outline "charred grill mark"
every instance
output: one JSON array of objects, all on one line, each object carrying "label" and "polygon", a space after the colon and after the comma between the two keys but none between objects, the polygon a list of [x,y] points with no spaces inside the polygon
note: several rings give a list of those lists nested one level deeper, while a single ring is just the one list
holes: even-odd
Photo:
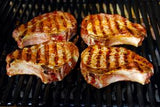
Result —
[{"label": "charred grill mark", "polygon": [[110,18],[108,18],[105,14],[105,17],[108,23],[108,28],[111,32],[113,35],[113,30],[111,29]]},{"label": "charred grill mark", "polygon": [[22,49],[20,49],[19,51],[18,49],[17,58],[17,59],[21,59],[22,55]]},{"label": "charred grill mark", "polygon": [[31,54],[31,49],[29,48],[27,48],[27,52],[26,61],[29,61],[31,58],[32,52]]},{"label": "charred grill mark", "polygon": [[44,25],[42,20],[39,24],[40,32],[43,32],[44,30],[43,25],[44,27]]},{"label": "charred grill mark", "polygon": [[116,33],[120,33],[120,30],[119,25],[117,21],[118,20],[117,17],[117,15],[114,19],[115,23],[115,26],[118,32]]},{"label": "charred grill mark", "polygon": [[53,47],[55,55],[54,60],[56,65],[58,65],[58,57],[57,46],[58,45],[54,44],[54,47]]},{"label": "charred grill mark", "polygon": [[141,72],[143,72],[143,70],[138,63],[139,62],[134,61],[135,67]]},{"label": "charred grill mark", "polygon": [[89,53],[88,60],[87,61],[87,65],[90,65],[91,64],[91,60],[93,53],[94,50],[91,46],[88,51]]},{"label": "charred grill mark", "polygon": [[133,31],[127,27],[126,28],[132,36],[133,34],[134,36],[134,31]]},{"label": "charred grill mark", "polygon": [[[65,48],[65,46],[62,46],[63,51],[62,49],[63,53],[63,58],[64,62],[67,60]],[[71,51],[72,51],[72,50],[71,49]]]},{"label": "charred grill mark", "polygon": [[36,23],[35,19],[32,19],[31,23],[32,25],[31,32],[34,32],[36,29]]},{"label": "charred grill mark", "polygon": [[115,67],[118,68],[119,66],[119,58],[120,60],[119,52],[120,52],[119,48],[116,48],[115,59]]},{"label": "charred grill mark", "polygon": [[102,53],[101,49],[102,48],[98,45],[99,52],[97,58],[97,62],[96,67],[100,67],[100,58]]},{"label": "charred grill mark", "polygon": [[[48,14],[47,21],[47,22],[51,22],[51,19],[49,15]],[[51,23],[49,23],[48,27],[51,29]],[[51,31],[51,30],[50,29],[50,31]]]},{"label": "charred grill mark", "polygon": [[[41,52],[39,48],[37,51],[37,56],[36,54],[37,58],[36,63],[39,63],[40,61],[40,54]],[[37,46],[37,48],[38,48],[38,47]]]},{"label": "charred grill mark", "polygon": [[128,21],[125,19],[123,19],[125,29],[132,35],[135,33],[130,29],[128,28],[127,23]]},{"label": "charred grill mark", "polygon": [[64,17],[65,17],[65,16],[64,12],[62,17],[61,15],[61,19],[63,20],[63,26],[66,27],[67,27],[67,23]]},{"label": "charred grill mark", "polygon": [[83,28],[81,28],[85,35],[86,34],[87,35],[88,34],[88,30],[85,28],[87,28],[88,20],[83,20],[85,21],[83,25]]},{"label": "charred grill mark", "polygon": [[94,16],[92,15],[91,14],[90,19],[92,26],[92,30],[94,34],[97,34],[95,26],[96,26],[93,19],[94,19]]},{"label": "charred grill mark", "polygon": [[101,17],[102,16],[98,15],[98,19],[100,24],[100,28],[103,35],[105,35],[105,34],[102,23]]},{"label": "charred grill mark", "polygon": [[54,20],[57,30],[57,33],[59,31],[60,27],[59,23],[58,22],[58,18],[57,20],[58,16],[54,16],[56,17],[52,19]]},{"label": "charred grill mark", "polygon": [[28,23],[24,24],[24,29],[25,29],[23,33],[18,37],[21,39],[23,39],[27,32]]},{"label": "charred grill mark", "polygon": [[111,49],[109,47],[106,55],[106,67],[109,72],[110,65],[110,61],[109,56],[110,58]]},{"label": "charred grill mark", "polygon": [[47,44],[45,44],[45,65],[48,65],[49,63],[49,45]]},{"label": "charred grill mark", "polygon": [[129,61],[128,63],[128,58],[129,52],[126,50],[125,49],[126,53],[124,53],[123,58],[124,56],[123,60],[124,58],[124,64],[126,69],[130,69],[129,64],[128,66]]},{"label": "charred grill mark", "polygon": [[133,52],[131,55],[132,60],[133,59],[134,60],[136,56],[135,55]]}]

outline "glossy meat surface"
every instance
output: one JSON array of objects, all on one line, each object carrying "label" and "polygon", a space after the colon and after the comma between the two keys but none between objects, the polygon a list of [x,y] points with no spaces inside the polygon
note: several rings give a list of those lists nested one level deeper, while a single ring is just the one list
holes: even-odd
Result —
[{"label": "glossy meat surface", "polygon": [[49,40],[62,41],[68,41],[76,34],[77,28],[77,22],[73,15],[70,14],[70,13],[59,11],[54,11],[52,12],[43,14],[36,17],[35,17],[25,24],[23,24],[16,28],[13,32],[13,37],[17,42],[19,48],[22,48],[26,46],[38,44],[49,41]]},{"label": "glossy meat surface", "polygon": [[96,87],[97,88],[101,88],[107,86],[112,83],[119,81],[130,81],[137,82],[141,84],[146,84],[150,82],[150,78],[153,74],[153,66],[148,60],[129,50],[125,48],[121,47],[109,47],[97,45],[92,45],[94,46],[90,46],[83,51],[81,55],[81,66],[80,64],[82,74],[87,82],[88,83]]},{"label": "glossy meat surface", "polygon": [[7,68],[7,74],[10,76],[22,74],[32,75],[36,75],[37,77],[41,78],[42,82],[47,83],[49,83],[55,81],[61,81],[75,66],[77,62],[79,57],[79,53],[78,49],[73,43],[69,42],[58,42],[50,41],[45,43],[29,47],[24,48],[22,49],[18,49],[11,53],[7,55],[6,59],[7,65],[6,70]]},{"label": "glossy meat surface", "polygon": [[93,45],[97,44],[109,46],[117,45],[121,45],[123,44],[128,45],[132,45],[136,47],[140,46],[141,45],[143,40],[146,35],[146,31],[144,27],[142,25],[135,23],[133,23],[127,19],[117,14],[111,15],[112,14],[107,14],[101,13],[99,14],[89,15],[84,18],[81,24],[81,36],[87,45]]}]

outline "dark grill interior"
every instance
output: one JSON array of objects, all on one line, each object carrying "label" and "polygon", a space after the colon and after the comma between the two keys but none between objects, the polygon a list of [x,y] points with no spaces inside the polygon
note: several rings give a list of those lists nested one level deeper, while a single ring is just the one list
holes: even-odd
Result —
[{"label": "dark grill interior", "polygon": [[[103,0],[98,0],[93,2],[92,0],[38,0],[1,0],[0,3],[0,106],[12,105],[16,105],[21,106],[21,105],[50,106],[75,106],[73,107],[82,106],[115,106],[138,106],[142,107],[155,106],[160,106],[160,45],[160,1],[158,0]],[[119,14],[123,16],[123,17],[127,17],[130,21],[140,23],[146,26],[147,34],[147,38],[143,41],[143,45],[137,48],[130,46],[124,46],[134,51],[142,56],[146,58],[153,63],[155,71],[154,75],[151,79],[151,83],[143,86],[137,83],[131,82],[118,82],[110,85],[102,89],[97,89],[87,84],[82,76],[80,72],[79,62],[76,67],[63,81],[59,82],[55,82],[51,84],[43,84],[40,79],[35,76],[21,75],[10,77],[6,76],[6,64],[5,59],[6,55],[17,48],[16,43],[12,37],[12,32],[15,28],[17,26],[28,21],[34,17],[43,13],[52,11],[54,10],[60,10],[67,11],[73,14],[76,18],[78,22],[78,31],[76,37],[80,36],[80,24],[83,18],[89,14],[99,13],[101,12],[113,14]],[[80,37],[76,44],[79,48],[80,52],[81,52],[87,47]],[[72,41],[76,39],[73,37]]]}]

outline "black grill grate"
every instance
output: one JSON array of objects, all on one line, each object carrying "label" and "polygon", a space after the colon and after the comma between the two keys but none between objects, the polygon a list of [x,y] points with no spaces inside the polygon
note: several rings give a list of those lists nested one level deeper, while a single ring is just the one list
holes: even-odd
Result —
[{"label": "black grill grate", "polygon": [[[130,106],[149,107],[160,106],[160,72],[159,74],[160,68],[160,15],[159,11],[160,9],[160,0],[99,0],[95,1],[87,0],[0,0],[0,53],[0,106],[12,105],[25,106],[31,105],[38,106],[75,106],[73,107],[82,106],[116,106]],[[87,85],[80,72],[79,62],[76,67],[63,81],[59,82],[55,82],[51,84],[43,84],[36,76],[20,75],[9,78],[6,74],[5,65],[6,67],[5,59],[6,55],[17,48],[16,43],[11,36],[12,32],[15,28],[17,26],[28,21],[34,17],[40,14],[46,13],[54,10],[58,10],[67,11],[73,14],[76,18],[78,22],[78,27],[77,38],[80,34],[80,24],[83,18],[88,15],[91,14],[103,12],[113,14],[119,14],[127,18],[133,22],[137,22],[142,24],[146,26],[147,32],[147,38],[143,41],[143,45],[137,48],[130,46],[126,47],[145,57],[153,63],[155,71],[155,75],[151,79],[151,83],[143,86],[137,83],[129,82],[118,82],[110,85],[102,89],[98,90],[91,86]],[[76,44],[79,48],[81,53],[86,47],[86,46],[80,37]]]}]

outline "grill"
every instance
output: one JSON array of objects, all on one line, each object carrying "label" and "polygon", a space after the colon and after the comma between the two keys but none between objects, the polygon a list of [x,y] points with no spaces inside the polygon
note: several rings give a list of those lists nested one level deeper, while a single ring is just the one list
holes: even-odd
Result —
[{"label": "grill", "polygon": [[[160,68],[160,15],[159,11],[160,9],[160,0],[99,0],[95,1],[87,0],[21,0],[1,0],[0,3],[0,55],[0,106],[66,106],[71,106],[75,107],[80,106],[91,106],[93,107],[98,106],[102,106],[106,107],[110,106],[117,107],[123,106],[138,107],[154,107],[160,105],[160,72],[159,74]],[[131,82],[120,82],[114,83],[102,89],[97,89],[86,83],[80,72],[79,61],[77,65],[73,70],[63,81],[59,82],[54,82],[50,84],[43,84],[40,79],[35,76],[21,75],[10,77],[6,76],[6,64],[5,59],[7,54],[19,47],[17,47],[16,43],[11,36],[13,31],[15,27],[23,23],[25,23],[31,19],[36,16],[48,12],[55,10],[60,10],[69,12],[75,16],[78,22],[78,31],[75,37],[71,41],[77,40],[75,39],[80,36],[80,24],[83,18],[88,15],[102,12],[112,14],[119,14],[133,22],[141,23],[141,24],[145,25],[147,32],[147,38],[143,41],[143,45],[137,48],[130,46],[125,46],[146,58],[153,63],[155,71],[154,75],[151,79],[151,83],[146,85],[141,85],[137,83]],[[81,52],[87,47],[80,37],[76,44],[79,48],[80,52]]]}]

